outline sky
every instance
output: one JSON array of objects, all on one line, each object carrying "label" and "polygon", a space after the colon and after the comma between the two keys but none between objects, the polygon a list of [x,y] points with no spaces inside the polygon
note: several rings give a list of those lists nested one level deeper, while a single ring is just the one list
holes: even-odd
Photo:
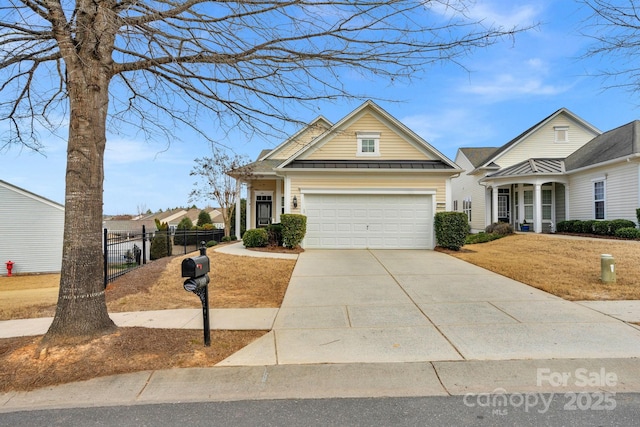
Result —
[{"label": "sky", "polygon": [[[580,59],[591,41],[578,34],[587,12],[574,1],[534,0],[529,1],[495,0],[478,0],[470,11],[472,17],[506,26],[540,24],[537,28],[494,46],[476,51],[462,61],[464,68],[453,64],[433,65],[418,78],[392,85],[388,81],[364,82],[352,76],[344,76],[344,84],[357,93],[364,93],[453,161],[459,147],[500,146],[560,108],[565,107],[603,132],[640,118],[639,102],[634,94],[623,89],[604,89],[605,83],[596,75],[603,65],[598,59]],[[171,142],[146,140],[134,132],[126,136],[109,134],[105,156],[104,213],[112,215],[196,205],[207,206],[207,201],[190,201],[188,195],[194,187],[195,178],[189,175],[195,158],[210,155],[210,144],[189,130],[176,131],[182,138]],[[45,147],[42,154],[17,145],[0,151],[0,179],[64,205],[64,179],[66,163],[65,131],[57,136],[45,135],[42,140]],[[273,138],[245,137],[241,135],[220,135],[219,140],[237,153],[255,159],[261,150],[277,146],[283,140]],[[364,100],[325,102],[306,112],[310,122],[320,114],[335,123],[357,107]]]}]

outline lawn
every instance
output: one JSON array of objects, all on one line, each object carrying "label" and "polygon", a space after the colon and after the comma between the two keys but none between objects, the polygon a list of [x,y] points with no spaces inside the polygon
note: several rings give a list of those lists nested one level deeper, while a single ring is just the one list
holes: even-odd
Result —
[{"label": "lawn", "polygon": [[[530,285],[569,300],[605,300],[640,299],[640,242],[636,241],[599,239],[590,239],[531,234],[515,234],[489,243],[466,245],[459,251],[444,251],[451,255],[487,269]],[[610,254],[615,257],[616,284],[603,284],[600,280],[600,254]]]},{"label": "lawn", "polygon": [[[178,367],[211,367],[262,335],[267,331],[211,331],[211,347],[204,347],[202,330],[183,330],[136,328],[119,328],[117,332],[79,345],[39,348],[40,337],[25,337],[0,339],[0,392],[15,390],[26,390],[113,374]],[[219,253],[210,249],[207,253],[211,260],[210,307],[215,308],[280,307],[296,261],[290,260],[233,256]],[[183,290],[180,269],[184,255],[154,261],[121,277],[109,285],[106,292],[107,304],[110,312],[183,308],[201,308],[200,300],[194,295]],[[0,277],[0,311],[3,319],[52,316],[55,310],[59,275],[35,275],[29,276]]]}]

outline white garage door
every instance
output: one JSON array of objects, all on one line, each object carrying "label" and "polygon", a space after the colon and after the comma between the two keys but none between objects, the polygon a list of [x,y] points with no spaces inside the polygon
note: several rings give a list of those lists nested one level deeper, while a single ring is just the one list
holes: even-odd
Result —
[{"label": "white garage door", "polygon": [[307,231],[305,241],[305,248],[384,249],[432,249],[433,211],[432,195],[379,195],[345,194],[334,195],[320,194],[307,194],[304,199],[307,222]]}]

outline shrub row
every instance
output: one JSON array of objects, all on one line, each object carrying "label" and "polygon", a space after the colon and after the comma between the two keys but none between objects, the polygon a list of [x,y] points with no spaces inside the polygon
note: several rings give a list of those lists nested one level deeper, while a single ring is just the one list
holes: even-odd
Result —
[{"label": "shrub row", "polygon": [[562,221],[557,224],[556,231],[559,232],[576,233],[593,234],[607,236],[616,236],[618,230],[626,228],[634,228],[635,230],[636,225],[633,221],[622,219],[616,219],[614,220],[572,220]]},{"label": "shrub row", "polygon": [[277,246],[283,246],[293,248],[299,246],[306,233],[306,216],[297,214],[281,214],[281,224],[273,224],[265,228],[253,229],[247,230],[243,235],[243,243],[245,247],[264,247],[268,245]]},{"label": "shrub row", "polygon": [[497,234],[503,236],[513,234],[514,230],[512,225],[504,222],[497,222],[492,224],[491,224],[485,228],[485,233],[490,233]]},{"label": "shrub row", "polygon": [[475,244],[484,243],[499,239],[506,236],[506,234],[489,233],[482,232],[475,234],[469,234],[466,238],[465,244]]}]

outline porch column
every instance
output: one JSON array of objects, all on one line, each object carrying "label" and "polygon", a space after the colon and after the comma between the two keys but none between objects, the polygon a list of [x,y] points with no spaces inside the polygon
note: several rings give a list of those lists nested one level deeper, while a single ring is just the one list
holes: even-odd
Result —
[{"label": "porch column", "polygon": [[[251,225],[252,211],[251,207],[252,205],[252,186],[248,183],[247,182],[247,187],[246,208],[246,230],[252,229]],[[237,237],[240,238],[240,236]]]},{"label": "porch column", "polygon": [[518,184],[518,216],[520,223],[524,222],[525,218],[524,195],[524,185],[522,184]]},{"label": "porch column", "polygon": [[280,217],[282,210],[282,180],[278,179],[276,181],[276,187],[275,198],[276,196],[275,205],[275,213],[274,217],[276,223],[280,223]]},{"label": "porch column", "polygon": [[565,220],[569,220],[571,219],[570,210],[570,187],[568,183],[564,183],[565,199]]},{"label": "porch column", "polygon": [[498,198],[499,192],[497,187],[492,187],[492,210],[491,214],[492,218],[491,222],[493,223],[497,223],[498,221]]},{"label": "porch column", "polygon": [[289,177],[285,177],[284,184],[284,195],[285,199],[284,204],[284,210],[286,214],[290,214],[291,212],[291,185]]},{"label": "porch column", "polygon": [[236,180],[236,188],[237,196],[235,206],[236,210],[235,221],[235,235],[239,240],[241,237],[241,188],[242,184],[240,180]]},{"label": "porch column", "polygon": [[535,233],[542,233],[542,215],[541,184],[535,184],[534,207],[534,223]]}]

